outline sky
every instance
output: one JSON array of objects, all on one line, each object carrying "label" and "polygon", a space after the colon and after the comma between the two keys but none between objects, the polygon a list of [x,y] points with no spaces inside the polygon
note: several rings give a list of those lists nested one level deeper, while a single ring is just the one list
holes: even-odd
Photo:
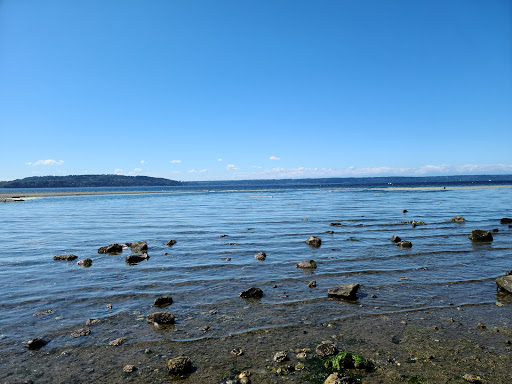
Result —
[{"label": "sky", "polygon": [[512,2],[508,0],[256,0],[0,0],[0,181],[32,176],[91,174],[143,175],[181,180],[208,180],[481,174],[512,174]]}]

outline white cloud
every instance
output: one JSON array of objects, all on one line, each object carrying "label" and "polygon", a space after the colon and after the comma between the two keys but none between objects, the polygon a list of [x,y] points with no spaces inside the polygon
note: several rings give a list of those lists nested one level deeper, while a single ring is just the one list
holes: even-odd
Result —
[{"label": "white cloud", "polygon": [[208,172],[208,169],[202,169],[198,172],[203,173]]},{"label": "white cloud", "polygon": [[197,173],[198,171],[194,169],[192,169],[187,172],[191,173]]},{"label": "white cloud", "polygon": [[134,172],[142,172],[143,170],[144,169],[138,168],[134,168]]},{"label": "white cloud", "polygon": [[216,160],[219,162],[222,162],[224,160],[220,158]]},{"label": "white cloud", "polygon": [[183,161],[179,160],[171,160],[170,163],[177,164],[181,163]]},{"label": "white cloud", "polygon": [[280,160],[280,158],[274,156],[270,156],[270,158],[268,159],[273,160]]},{"label": "white cloud", "polygon": [[125,171],[122,169],[116,168],[115,170],[114,168],[114,173],[117,174],[121,174]]},{"label": "white cloud", "polygon": [[145,164],[145,160],[141,160],[140,163],[141,164]]},{"label": "white cloud", "polygon": [[232,171],[236,170],[240,169],[239,168],[232,164],[228,165],[226,167],[227,170],[232,170]]},{"label": "white cloud", "polygon": [[39,160],[33,163],[31,162],[24,163],[27,165],[35,166],[48,165],[61,165],[65,162],[62,160],[57,161],[50,159],[46,159],[48,160]]}]

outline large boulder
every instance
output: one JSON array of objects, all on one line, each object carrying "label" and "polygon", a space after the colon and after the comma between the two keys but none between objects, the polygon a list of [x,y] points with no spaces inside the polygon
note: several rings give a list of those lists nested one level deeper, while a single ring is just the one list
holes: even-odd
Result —
[{"label": "large boulder", "polygon": [[351,300],[356,298],[357,291],[359,290],[360,286],[358,283],[349,283],[351,284],[346,284],[341,286],[335,287],[328,289],[328,296],[331,297]]},{"label": "large boulder", "polygon": [[264,261],[266,258],[266,254],[264,252],[260,252],[258,253],[254,255],[256,256],[254,256],[257,260]]},{"label": "large boulder", "polygon": [[160,325],[160,324],[167,325],[171,325],[175,323],[175,316],[168,312],[156,312],[147,316],[147,322],[151,324],[155,324]]},{"label": "large boulder", "polygon": [[68,255],[56,255],[54,256],[54,260],[61,260],[68,261],[72,261],[78,258],[76,255],[70,254],[66,254]]},{"label": "large boulder", "polygon": [[131,251],[134,253],[147,253],[148,248],[147,243],[146,241],[139,241],[131,243]]},{"label": "large boulder", "polygon": [[125,262],[128,264],[136,264],[142,261],[149,259],[149,256],[146,254],[142,254],[144,255],[129,255],[125,258]]},{"label": "large boulder", "polygon": [[178,242],[175,240],[168,240],[170,241],[166,242],[166,245],[170,247],[176,244]]},{"label": "large boulder", "polygon": [[123,248],[122,245],[115,243],[105,246],[99,248],[98,251],[99,254],[113,254],[122,253]]},{"label": "large boulder", "polygon": [[301,268],[316,269],[317,267],[317,265],[315,261],[313,260],[306,260],[298,263],[296,265],[297,268]]},{"label": "large boulder", "polygon": [[305,243],[314,248],[319,248],[321,245],[321,239],[317,237],[313,236],[311,236],[305,241],[307,242]]},{"label": "large boulder", "polygon": [[392,236],[390,240],[395,243],[398,243],[402,241],[400,237],[395,235],[393,236]]},{"label": "large boulder", "polygon": [[456,216],[451,219],[451,222],[457,222],[459,223],[464,222],[467,220],[464,217],[460,216]]},{"label": "large boulder", "polygon": [[92,260],[89,258],[84,258],[86,259],[79,260],[76,264],[84,267],[91,267],[92,265]]},{"label": "large boulder", "polygon": [[503,218],[500,220],[500,224],[512,224],[512,218]]},{"label": "large boulder", "polygon": [[167,365],[167,370],[170,375],[180,375],[187,374],[192,372],[192,366],[191,359],[186,356],[181,356],[181,357],[169,359]]},{"label": "large boulder", "polygon": [[254,298],[259,298],[263,297],[263,292],[260,288],[254,287],[252,287],[239,293],[239,297],[247,299]]},{"label": "large boulder", "polygon": [[493,237],[491,233],[488,231],[484,230],[480,230],[476,229],[478,230],[473,230],[471,235],[469,235],[469,239],[473,241],[474,242],[489,242],[493,241]]},{"label": "large boulder", "polygon": [[173,302],[173,301],[172,297],[168,296],[163,296],[165,297],[159,297],[154,300],[154,306],[159,307],[163,307],[171,305]]},{"label": "large boulder", "polygon": [[506,275],[504,276],[498,277],[496,280],[497,287],[509,293],[512,293],[512,275]]}]

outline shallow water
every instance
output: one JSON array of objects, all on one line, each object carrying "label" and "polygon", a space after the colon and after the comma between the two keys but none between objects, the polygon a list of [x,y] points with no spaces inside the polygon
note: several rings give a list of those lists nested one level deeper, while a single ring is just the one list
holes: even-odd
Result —
[{"label": "shallow water", "polygon": [[[167,339],[184,340],[223,336],[261,329],[304,323],[326,321],[370,313],[388,313],[410,310],[496,302],[495,278],[511,268],[512,229],[499,223],[499,218],[512,216],[512,187],[496,188],[429,190],[405,190],[354,188],[299,190],[283,189],[248,191],[53,197],[0,205],[0,225],[3,244],[0,261],[0,351],[19,347],[22,342],[34,337],[45,337],[66,346],[88,346],[122,336],[133,342]],[[138,241],[148,241],[150,260],[128,266],[123,260],[131,252],[125,249],[122,255],[101,255],[96,252],[101,245]],[[158,330],[145,323],[145,316],[154,311],[153,300],[160,295],[171,295],[175,303],[166,309],[176,315],[176,326]],[[327,298],[327,288],[351,282],[360,283],[362,287],[356,304]],[[103,326],[87,337],[70,338],[71,331],[83,327],[88,318],[101,318]],[[496,229],[493,243],[474,244],[467,238],[472,229]],[[54,261],[53,255],[69,253],[94,260],[91,268],[82,268],[74,262]],[[265,293],[260,301],[241,300],[237,293],[252,286],[260,287]],[[394,234],[413,243],[412,249],[400,249],[389,240]],[[316,270],[297,269],[295,263],[313,258],[319,266]],[[322,237],[322,246],[315,250],[304,243],[310,235]],[[451,223],[450,218],[463,215],[468,221],[462,224]],[[426,223],[415,228],[402,222],[415,219]],[[253,255],[262,251],[268,255],[265,261],[257,261]],[[33,317],[34,312],[53,310],[51,314]],[[172,248],[165,245],[170,238],[178,241]],[[317,288],[306,287],[311,280],[316,280]],[[332,222],[340,222],[341,226],[328,226]]]}]

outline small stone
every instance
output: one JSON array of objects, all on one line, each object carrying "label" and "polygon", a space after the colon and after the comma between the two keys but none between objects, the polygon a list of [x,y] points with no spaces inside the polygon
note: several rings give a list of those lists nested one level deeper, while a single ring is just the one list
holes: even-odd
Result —
[{"label": "small stone", "polygon": [[79,260],[76,264],[84,267],[88,267],[92,266],[92,260],[89,258],[84,258],[86,259]]},{"label": "small stone", "polygon": [[460,216],[456,216],[451,219],[451,222],[457,222],[459,223],[464,222],[467,220],[464,217]]},{"label": "small stone", "polygon": [[477,325],[479,329],[483,329],[482,330],[487,328],[486,325],[480,322],[477,324]]},{"label": "small stone", "polygon": [[66,254],[68,255],[58,255],[54,256],[54,260],[72,261],[78,258],[76,255],[70,254]]},{"label": "small stone", "polygon": [[247,370],[242,372],[241,372],[238,377],[240,379],[244,377],[249,377],[251,374],[251,372]]},{"label": "small stone", "polygon": [[311,236],[306,240],[306,244],[307,244],[314,248],[319,248],[321,245],[321,239],[317,237],[313,236]]},{"label": "small stone", "polygon": [[332,231],[326,231],[327,234],[333,234],[336,232]]},{"label": "small stone", "polygon": [[156,324],[171,325],[175,323],[175,316],[168,312],[156,312],[147,316],[147,322],[149,323]]},{"label": "small stone", "polygon": [[400,237],[395,235],[396,236],[392,236],[390,240],[395,243],[397,243],[401,242],[401,238]]},{"label": "small stone", "polygon": [[154,306],[159,307],[163,307],[171,305],[173,302],[173,301],[172,297],[166,296],[162,297],[159,297],[154,300]]},{"label": "small stone", "polygon": [[303,268],[316,269],[317,267],[317,265],[314,260],[307,260],[297,263],[296,266],[298,268]]},{"label": "small stone", "polygon": [[482,382],[481,378],[480,377],[476,377],[469,374],[465,374],[463,377],[464,380],[470,383],[477,384],[481,384]]},{"label": "small stone", "polygon": [[88,326],[96,324],[100,322],[100,319],[88,319],[86,322],[86,326]]},{"label": "small stone", "polygon": [[339,226],[343,225],[339,222],[333,222],[329,223],[329,226]]},{"label": "small stone", "polygon": [[240,378],[239,382],[241,383],[239,384],[250,384],[250,382],[251,382],[249,378],[244,376],[245,377]]},{"label": "small stone", "polygon": [[252,287],[248,289],[239,293],[239,297],[247,299],[250,298],[259,298],[263,297],[263,292],[260,288],[254,287]]},{"label": "small stone", "polygon": [[324,359],[324,358],[336,355],[338,352],[338,348],[333,344],[328,342],[324,342],[316,347],[316,354],[317,354],[319,358]]},{"label": "small stone", "polygon": [[152,350],[148,348],[149,349],[145,349],[144,353],[147,354],[153,353],[152,352]]},{"label": "small stone", "polygon": [[126,338],[117,338],[117,339],[110,341],[109,344],[111,346],[118,346],[122,344],[126,341]]},{"label": "small stone", "polygon": [[409,241],[401,241],[397,243],[396,243],[399,247],[404,248],[412,248],[412,243]]},{"label": "small stone", "polygon": [[405,209],[401,212],[403,213],[407,213],[409,211]]},{"label": "small stone", "polygon": [[36,316],[40,316],[48,314],[50,314],[54,311],[51,309],[50,309],[43,311],[34,313],[33,315],[34,317]]},{"label": "small stone", "polygon": [[108,304],[105,306],[109,309],[112,309],[112,304]]},{"label": "small stone", "polygon": [[234,348],[234,349],[230,351],[231,355],[235,356],[239,356],[243,355],[243,350],[240,348]]},{"label": "small stone", "polygon": [[92,333],[92,331],[88,328],[83,328],[73,331],[70,336],[75,338],[80,337],[86,336]]},{"label": "small stone", "polygon": [[264,261],[266,258],[266,254],[264,252],[260,252],[258,253],[254,255],[256,256],[254,256],[257,260]]},{"label": "small stone", "polygon": [[351,284],[347,284],[337,287],[330,288],[328,291],[328,296],[331,297],[346,299],[352,299],[356,298],[357,291],[359,290],[360,286],[358,283],[349,283]]},{"label": "small stone", "polygon": [[285,351],[282,351],[278,352],[274,355],[273,360],[275,362],[282,362],[288,360],[288,356],[286,352]]},{"label": "small stone", "polygon": [[301,352],[296,355],[297,359],[305,359],[307,358],[307,354],[305,352]]},{"label": "small stone", "polygon": [[23,343],[25,347],[29,349],[30,350],[37,350],[43,347],[48,344],[48,342],[42,339],[38,338],[35,338]]},{"label": "small stone", "polygon": [[500,302],[496,302],[495,305],[499,307],[503,307],[504,305],[504,304]]},{"label": "small stone", "polygon": [[191,360],[189,357],[185,356],[181,356],[181,357],[169,359],[167,363],[167,369],[169,374],[174,375],[181,375],[189,373],[192,371],[192,365]]},{"label": "small stone", "polygon": [[170,241],[166,242],[166,245],[170,247],[176,244],[178,242],[175,240],[168,240]]},{"label": "small stone", "polygon": [[311,280],[313,281],[309,282],[307,286],[310,288],[315,288],[317,285],[315,280]]},{"label": "small stone", "polygon": [[126,365],[123,367],[123,371],[126,373],[131,373],[135,371],[137,369],[135,365]]},{"label": "small stone", "polygon": [[225,234],[223,235],[218,236],[221,238],[223,238],[230,236],[226,234]]},{"label": "small stone", "polygon": [[299,371],[305,369],[305,365],[303,363],[299,363],[295,365],[294,369],[297,371]]}]

